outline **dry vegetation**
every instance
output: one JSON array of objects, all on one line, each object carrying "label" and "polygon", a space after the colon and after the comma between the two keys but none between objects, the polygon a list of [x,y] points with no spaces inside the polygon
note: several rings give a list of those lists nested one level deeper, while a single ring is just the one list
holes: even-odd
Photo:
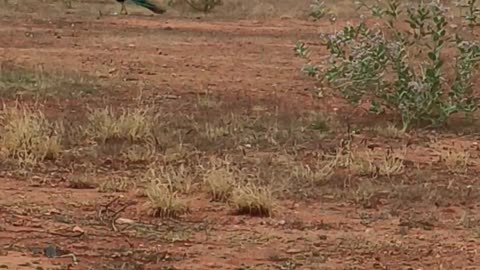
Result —
[{"label": "dry vegetation", "polygon": [[[375,6],[376,1],[365,1],[366,11],[355,12],[355,5],[348,1],[163,1],[169,12],[161,17],[144,16],[149,12],[134,6],[131,17],[110,16],[118,7],[114,1],[7,1],[1,2],[0,43],[7,44],[0,51],[0,92],[3,105],[0,114],[0,222],[0,269],[160,269],[402,269],[468,269],[479,265],[480,217],[480,186],[476,178],[479,168],[478,123],[476,104],[480,50],[474,42],[478,34],[479,3],[471,0],[460,10],[452,6],[444,15],[433,5],[404,12],[414,29],[394,30],[380,23],[389,21],[394,6]],[[471,43],[454,42],[446,49],[447,31],[470,37]],[[405,37],[397,46],[404,54],[396,59],[389,38]],[[430,25],[431,34],[423,34],[422,25]],[[428,18],[418,18],[429,9]],[[406,42],[411,37],[418,43]]]}]

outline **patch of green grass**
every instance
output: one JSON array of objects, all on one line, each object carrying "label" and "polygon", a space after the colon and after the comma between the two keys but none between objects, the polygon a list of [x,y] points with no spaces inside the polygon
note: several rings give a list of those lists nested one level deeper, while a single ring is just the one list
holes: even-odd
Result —
[{"label": "patch of green grass", "polygon": [[82,74],[76,73],[56,72],[46,71],[41,65],[31,69],[5,62],[0,63],[0,96],[12,98],[12,97],[25,96],[58,98],[65,97],[75,97],[94,94],[98,91],[99,86],[93,78]]},{"label": "patch of green grass", "polygon": [[[360,8],[364,8],[371,13],[371,19],[379,20],[378,26],[370,26],[363,20],[356,24],[347,26],[335,33],[324,36],[323,44],[330,55],[317,65],[311,61],[311,51],[301,41],[295,46],[296,55],[306,60],[303,70],[308,75],[319,80],[324,85],[341,93],[345,99],[353,105],[360,105],[362,100],[370,100],[370,112],[376,114],[387,112],[395,114],[402,122],[401,132],[415,125],[442,126],[455,114],[462,113],[468,116],[475,112],[478,104],[474,89],[479,82],[474,79],[478,73],[478,66],[480,62],[480,45],[475,39],[465,40],[472,34],[460,27],[456,27],[456,21],[452,20],[447,8],[440,1],[420,2],[413,4],[397,0],[383,0],[373,4],[368,1],[356,1]],[[476,1],[471,1],[468,15],[464,18],[469,25],[477,21]],[[446,65],[446,55],[451,59]]]}]

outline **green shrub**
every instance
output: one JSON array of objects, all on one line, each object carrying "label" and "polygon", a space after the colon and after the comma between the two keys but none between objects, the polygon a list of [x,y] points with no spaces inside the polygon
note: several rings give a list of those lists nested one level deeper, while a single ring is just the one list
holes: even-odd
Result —
[{"label": "green shrub", "polygon": [[[311,64],[309,50],[303,43],[296,43],[296,55],[310,61],[303,68],[304,73],[319,79],[328,86],[339,91],[345,99],[356,105],[366,97],[370,102],[370,112],[377,113],[389,111],[401,116],[404,131],[413,124],[443,125],[454,113],[473,113],[477,108],[477,100],[473,91],[473,80],[480,57],[480,43],[465,41],[448,23],[445,8],[435,1],[429,4],[420,3],[415,7],[399,4],[398,0],[385,0],[385,7],[367,5],[360,2],[360,7],[366,7],[371,11],[373,16],[380,18],[384,24],[379,26],[368,26],[365,22],[344,27],[341,31],[325,37],[324,44],[330,55],[320,64]],[[454,55],[451,62],[445,63],[447,52],[449,56]]]}]

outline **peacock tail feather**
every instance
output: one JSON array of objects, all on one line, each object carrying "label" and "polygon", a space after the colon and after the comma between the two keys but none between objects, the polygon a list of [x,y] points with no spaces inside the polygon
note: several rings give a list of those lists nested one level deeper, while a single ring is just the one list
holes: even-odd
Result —
[{"label": "peacock tail feather", "polygon": [[165,12],[165,9],[162,8],[152,3],[147,0],[130,0],[133,2],[137,5],[141,6],[150,10],[155,13],[160,14]]}]

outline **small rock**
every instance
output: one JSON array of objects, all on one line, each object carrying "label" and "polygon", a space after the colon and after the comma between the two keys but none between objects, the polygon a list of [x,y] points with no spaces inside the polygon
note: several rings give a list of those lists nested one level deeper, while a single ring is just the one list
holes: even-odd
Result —
[{"label": "small rock", "polygon": [[120,224],[134,224],[135,222],[135,221],[130,219],[124,218],[118,218],[115,222],[115,223]]},{"label": "small rock", "polygon": [[49,209],[46,214],[46,215],[50,215],[61,214],[61,213],[58,209],[52,208],[53,209]]},{"label": "small rock", "polygon": [[291,249],[290,249],[285,252],[288,254],[297,254],[302,252],[302,250],[298,249],[293,249],[295,248]]},{"label": "small rock", "polygon": [[58,250],[57,247],[53,246],[54,245],[50,245],[44,249],[44,255],[49,258],[54,258],[59,256],[60,255]]},{"label": "small rock", "polygon": [[81,227],[77,226],[76,226],[71,230],[74,232],[84,233],[84,231]]}]

